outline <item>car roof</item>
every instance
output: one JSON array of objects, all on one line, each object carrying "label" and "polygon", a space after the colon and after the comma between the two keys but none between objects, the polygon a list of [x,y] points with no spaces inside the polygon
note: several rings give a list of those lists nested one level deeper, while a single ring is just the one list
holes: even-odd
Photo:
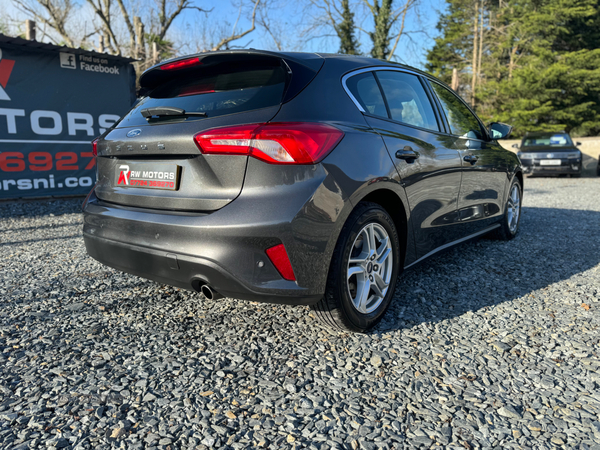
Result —
[{"label": "car roof", "polygon": [[349,55],[332,53],[310,52],[288,52],[261,50],[250,48],[251,49],[240,49],[202,52],[178,57],[163,61],[147,70],[148,71],[166,63],[193,57],[198,57],[203,58],[209,55],[244,54],[252,54],[279,57],[285,59],[291,59],[300,62],[306,62],[317,59],[326,60],[330,59],[341,60],[355,64],[357,68],[372,66],[387,66],[395,68],[400,68],[418,73],[426,77],[434,78],[432,75],[410,66],[394,62],[358,55]]},{"label": "car roof", "polygon": [[428,78],[444,86],[448,89],[454,92],[451,87],[439,79],[430,74],[411,66],[395,62],[368,57],[360,55],[351,55],[332,53],[306,52],[287,52],[263,50],[250,48],[248,49],[239,49],[201,52],[177,57],[163,61],[145,70],[141,75],[139,81],[141,86],[144,87],[148,78],[151,78],[150,72],[160,72],[159,68],[164,64],[181,60],[197,57],[201,60],[208,57],[218,56],[233,55],[237,54],[242,55],[268,56],[293,61],[306,66],[317,72],[320,68],[324,60],[334,60],[344,62],[347,70],[389,67],[392,68],[405,70]]}]

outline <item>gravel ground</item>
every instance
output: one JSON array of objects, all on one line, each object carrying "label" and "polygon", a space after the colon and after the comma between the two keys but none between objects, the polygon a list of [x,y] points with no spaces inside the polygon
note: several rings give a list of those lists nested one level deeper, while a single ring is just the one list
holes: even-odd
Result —
[{"label": "gravel ground", "polygon": [[252,303],[230,300],[207,301],[199,295],[150,282],[106,268],[86,256],[81,236],[80,200],[0,203],[0,448],[106,448],[309,448],[314,449],[469,448],[600,448],[600,247],[600,179],[527,179],[521,233],[510,243],[482,239],[441,255],[402,276],[392,308],[378,328],[368,335],[333,334],[319,327],[307,308]]}]

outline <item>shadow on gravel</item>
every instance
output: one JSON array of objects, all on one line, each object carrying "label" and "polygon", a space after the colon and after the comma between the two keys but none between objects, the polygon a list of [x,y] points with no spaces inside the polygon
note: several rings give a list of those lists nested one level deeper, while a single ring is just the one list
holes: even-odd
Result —
[{"label": "shadow on gravel", "polygon": [[[509,243],[484,238],[462,245],[431,259],[401,275],[396,290],[396,295],[387,318],[374,332],[401,328],[425,322],[435,322],[459,316],[528,295],[537,290],[543,290],[552,284],[563,281],[597,266],[600,262],[600,212],[596,211],[525,207],[523,211],[520,233]],[[574,284],[570,286],[565,284],[561,294],[577,303],[579,294],[582,302],[591,297],[599,301],[600,287]]]},{"label": "shadow on gravel", "polygon": [[[16,245],[30,243],[49,241],[61,240],[65,240],[79,237],[83,236],[80,234],[76,234],[74,235],[70,235],[57,237],[53,237],[38,239],[31,239],[27,240],[15,241],[0,242],[0,246]],[[81,226],[80,224],[77,225]]]},{"label": "shadow on gravel", "polygon": [[69,224],[54,224],[38,226],[22,227],[17,228],[13,227],[9,229],[4,230],[0,229],[0,233],[12,233],[16,231],[29,231],[36,230],[34,231],[45,229],[55,229],[68,227],[71,228],[75,227],[80,228],[83,226],[79,223],[71,223]]},{"label": "shadow on gravel", "polygon": [[85,197],[75,197],[77,198],[62,199],[30,200],[25,199],[12,201],[0,201],[0,217],[9,217],[13,219],[19,217],[49,217],[67,214],[81,213],[81,206]]}]

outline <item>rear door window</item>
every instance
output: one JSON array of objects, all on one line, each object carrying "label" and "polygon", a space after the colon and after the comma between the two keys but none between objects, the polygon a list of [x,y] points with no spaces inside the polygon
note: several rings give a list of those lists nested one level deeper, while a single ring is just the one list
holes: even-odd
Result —
[{"label": "rear door window", "polygon": [[[165,106],[180,108],[188,112],[204,112],[208,117],[212,117],[249,111],[279,105],[282,100],[287,80],[287,73],[279,64],[266,63],[260,64],[254,63],[249,67],[248,63],[229,63],[205,68],[201,66],[197,69],[184,75],[180,75],[174,72],[173,77],[152,90],[125,116],[118,126],[123,127],[147,125],[148,123],[141,113],[141,109]],[[198,120],[198,116],[192,116],[182,120]]]},{"label": "rear door window", "polygon": [[354,97],[360,104],[367,114],[388,118],[387,110],[383,99],[381,91],[376,81],[372,72],[367,72],[353,76],[347,80],[346,85]]},{"label": "rear door window", "polygon": [[394,120],[406,124],[435,131],[439,131],[439,127],[432,106],[423,86],[417,76],[402,72],[396,71],[377,71],[376,75],[382,87],[389,109],[391,117]]}]

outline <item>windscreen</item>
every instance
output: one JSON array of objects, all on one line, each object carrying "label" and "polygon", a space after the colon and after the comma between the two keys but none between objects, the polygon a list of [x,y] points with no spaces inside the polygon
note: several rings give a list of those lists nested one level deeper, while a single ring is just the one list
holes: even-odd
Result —
[{"label": "windscreen", "polygon": [[541,136],[536,136],[528,137],[524,138],[522,147],[543,146],[572,146],[573,144],[571,140],[569,135],[564,133],[558,133],[554,134],[550,134]]},{"label": "windscreen", "polygon": [[147,120],[140,114],[143,109],[157,107],[173,107],[182,109],[186,112],[206,113],[206,117],[212,117],[243,112],[281,104],[286,85],[286,72],[276,60],[262,62],[251,62],[225,63],[210,67],[199,67],[191,71],[187,70],[181,74],[174,71],[173,76],[143,97],[118,125],[118,127],[138,126],[176,120],[202,120],[201,116],[171,118],[167,117]]}]

